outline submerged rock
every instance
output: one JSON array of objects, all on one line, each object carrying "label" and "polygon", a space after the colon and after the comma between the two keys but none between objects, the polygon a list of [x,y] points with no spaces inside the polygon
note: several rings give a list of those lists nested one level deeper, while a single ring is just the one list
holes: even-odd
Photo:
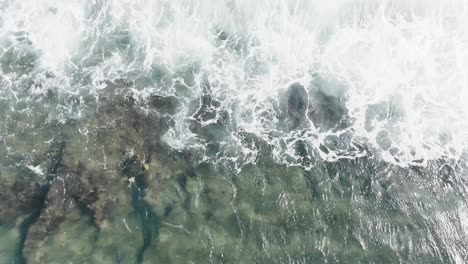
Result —
[{"label": "submerged rock", "polygon": [[174,96],[168,96],[152,95],[150,99],[149,104],[159,112],[163,114],[173,114],[177,112],[177,109],[180,103],[178,98]]},{"label": "submerged rock", "polygon": [[[33,144],[40,147],[26,159],[22,155],[18,155],[27,166],[21,169],[28,173],[27,180],[13,175],[0,175],[0,199],[5,202],[0,203],[0,225],[13,226],[21,222],[21,234],[18,247],[23,256],[17,257],[31,263],[64,263],[69,261],[75,263],[132,263],[142,259],[145,250],[157,234],[158,226],[157,218],[152,217],[159,197],[160,183],[174,175],[180,175],[180,171],[185,169],[184,162],[179,162],[168,155],[167,148],[161,140],[161,136],[171,124],[168,115],[176,111],[178,102],[175,97],[154,97],[148,102],[141,105],[128,94],[116,96],[103,96],[97,101],[90,100],[87,104],[82,119],[55,122],[35,128],[44,134],[24,143],[24,149]],[[25,221],[19,221],[32,213],[36,213]],[[30,171],[32,166],[42,169],[35,171]],[[8,149],[4,148],[2,153],[7,153]],[[42,187],[35,181],[43,183]],[[19,161],[11,159],[11,163]],[[161,159],[161,153],[166,154]]]},{"label": "submerged rock", "polygon": [[326,131],[337,127],[341,127],[346,124],[347,112],[344,102],[344,92],[329,91],[334,84],[325,83],[322,79],[319,78],[311,83],[309,87],[305,87],[299,83],[292,83],[285,92],[279,96],[279,108],[280,122],[285,119],[284,128],[288,130],[303,129],[309,127],[313,124],[319,131]]},{"label": "submerged rock", "polygon": [[346,122],[347,116],[347,110],[344,101],[346,88],[345,84],[337,80],[334,80],[327,77],[320,76],[316,76],[312,84],[312,91],[311,96],[312,100],[312,104],[307,113],[309,118],[319,130],[325,131],[342,126],[347,126]]},{"label": "submerged rock", "polygon": [[94,225],[91,217],[77,206],[70,209],[66,216],[57,229],[49,233],[45,239],[41,241],[40,247],[34,252],[28,256],[27,263],[46,263],[50,264],[73,263],[116,263],[112,261],[102,261],[103,257],[99,253],[97,242],[99,235],[99,229]]},{"label": "submerged rock", "polygon": [[[159,111],[141,112],[133,101],[123,98],[124,102],[108,101],[100,107],[99,113],[92,113],[86,120],[86,124],[70,123],[61,127],[62,136],[67,143],[63,150],[60,163],[57,167],[56,177],[52,182],[40,215],[29,230],[24,246],[24,254],[30,263],[49,263],[53,255],[46,252],[46,248],[60,248],[60,237],[64,236],[63,232],[71,228],[69,225],[78,214],[89,220],[79,222],[89,230],[96,229],[96,235],[90,243],[94,245],[92,261],[82,255],[90,253],[74,252],[69,258],[79,263],[85,261],[93,263],[132,263],[143,257],[143,252],[149,244],[157,229],[157,223],[150,217],[154,208],[150,202],[157,198],[157,191],[161,180],[170,176],[174,169],[168,167],[181,168],[169,160],[161,161],[159,156],[164,147],[160,140],[161,134],[167,126]],[[89,132],[85,135],[81,133],[84,125]],[[77,241],[78,245],[87,241]]]},{"label": "submerged rock", "polygon": [[309,100],[308,93],[302,85],[298,83],[294,83],[289,87],[288,91],[287,104],[288,108],[287,109],[289,124],[290,129],[295,129],[303,126],[307,117],[306,113],[309,106]]},{"label": "submerged rock", "polygon": [[11,226],[15,226],[19,220],[35,211],[38,207],[42,191],[39,184],[19,179],[12,184],[9,184],[0,178],[0,225]]},{"label": "submerged rock", "polygon": [[314,107],[310,108],[308,114],[309,118],[313,121],[314,125],[320,130],[324,130],[324,131],[335,128],[340,126],[341,122],[346,120],[347,115],[347,111],[341,99],[336,97],[328,96],[324,93],[320,91],[315,91],[313,97]]},{"label": "submerged rock", "polygon": [[76,206],[76,202],[75,197],[79,190],[79,183],[77,178],[72,175],[66,175],[55,179],[50,186],[44,205],[39,217],[32,226],[28,230],[26,239],[24,243],[24,254],[29,261],[29,263],[41,263],[40,257],[38,253],[41,247],[51,232],[56,230],[65,219],[67,214]]}]

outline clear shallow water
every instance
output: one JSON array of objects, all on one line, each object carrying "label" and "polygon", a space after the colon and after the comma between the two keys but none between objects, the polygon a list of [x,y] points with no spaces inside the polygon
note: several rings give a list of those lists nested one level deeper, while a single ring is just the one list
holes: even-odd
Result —
[{"label": "clear shallow water", "polygon": [[467,120],[466,93],[466,4],[462,1],[338,1],[332,4],[322,1],[100,1],[74,1],[63,3],[44,1],[0,1],[0,247],[1,263],[395,263],[465,263],[468,259],[468,214],[466,172]]}]

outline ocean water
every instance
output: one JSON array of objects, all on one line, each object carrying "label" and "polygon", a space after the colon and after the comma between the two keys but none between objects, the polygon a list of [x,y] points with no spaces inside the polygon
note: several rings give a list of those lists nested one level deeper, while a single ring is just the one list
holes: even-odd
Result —
[{"label": "ocean water", "polygon": [[468,263],[468,105],[468,29],[468,2],[460,0],[338,0],[334,1],[312,0],[197,0],[79,0],[63,1],[41,0],[0,0],[0,263],[416,263]]}]

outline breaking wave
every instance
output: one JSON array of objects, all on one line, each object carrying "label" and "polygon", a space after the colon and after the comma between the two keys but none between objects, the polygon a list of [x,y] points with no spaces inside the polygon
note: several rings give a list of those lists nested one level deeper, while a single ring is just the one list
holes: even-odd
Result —
[{"label": "breaking wave", "polygon": [[[288,1],[284,0],[170,1],[130,0],[100,1],[2,0],[0,4],[0,96],[4,126],[23,116],[32,117],[39,123],[66,122],[70,120],[84,120],[89,113],[98,110],[101,102],[107,98],[122,96],[129,97],[138,102],[142,111],[155,111],[168,120],[162,140],[174,150],[192,153],[195,161],[231,165],[238,169],[247,164],[256,163],[264,155],[272,156],[278,163],[312,168],[319,160],[333,161],[370,155],[401,166],[425,166],[429,161],[442,159],[454,162],[462,160],[468,145],[467,69],[468,65],[468,10],[466,1],[350,1]],[[84,134],[94,128],[85,122],[80,131]],[[6,145],[13,134],[3,133],[1,137]]]}]

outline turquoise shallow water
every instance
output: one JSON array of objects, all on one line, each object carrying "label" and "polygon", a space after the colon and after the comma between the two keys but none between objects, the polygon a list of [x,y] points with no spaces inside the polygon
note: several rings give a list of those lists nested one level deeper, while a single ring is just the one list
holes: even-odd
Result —
[{"label": "turquoise shallow water", "polygon": [[467,263],[468,257],[467,145],[466,70],[467,54],[466,3],[455,0],[437,4],[430,1],[338,1],[332,4],[322,1],[170,1],[72,1],[0,0],[0,263],[365,263]]}]

